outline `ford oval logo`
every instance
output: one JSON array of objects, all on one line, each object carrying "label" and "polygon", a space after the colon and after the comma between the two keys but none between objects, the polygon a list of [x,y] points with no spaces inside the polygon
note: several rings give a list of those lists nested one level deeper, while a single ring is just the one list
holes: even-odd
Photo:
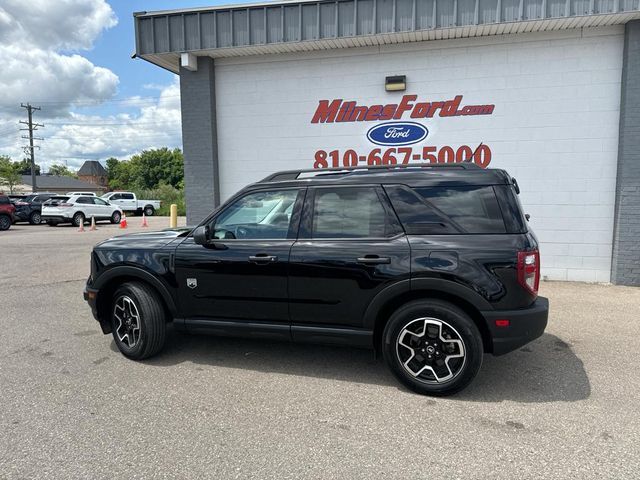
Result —
[{"label": "ford oval logo", "polygon": [[418,123],[412,122],[388,122],[372,127],[367,133],[367,138],[374,144],[388,146],[397,146],[408,145],[420,142],[426,138],[428,134],[428,129],[424,126]]}]

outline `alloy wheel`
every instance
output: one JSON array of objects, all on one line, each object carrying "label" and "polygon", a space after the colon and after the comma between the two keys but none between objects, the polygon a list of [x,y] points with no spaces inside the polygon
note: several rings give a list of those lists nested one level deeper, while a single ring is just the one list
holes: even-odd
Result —
[{"label": "alloy wheel", "polygon": [[429,384],[437,384],[449,381],[456,377],[462,371],[465,364],[466,355],[464,343],[461,336],[453,327],[443,320],[428,317],[415,319],[407,324],[399,333],[396,344],[396,353],[400,362],[405,370],[417,380]]},{"label": "alloy wheel", "polygon": [[115,303],[113,315],[116,321],[116,334],[120,342],[132,349],[140,341],[140,330],[141,324],[138,310],[133,300],[127,296],[120,296]]},{"label": "alloy wheel", "polygon": [[3,215],[4,216],[0,216],[0,230],[6,230],[10,228],[11,224],[11,220],[7,217]]}]

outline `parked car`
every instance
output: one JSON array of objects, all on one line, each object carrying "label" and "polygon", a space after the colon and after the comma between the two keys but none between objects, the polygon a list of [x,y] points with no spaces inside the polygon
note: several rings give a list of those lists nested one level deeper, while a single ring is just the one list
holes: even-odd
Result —
[{"label": "parked car", "polygon": [[15,206],[11,203],[9,197],[4,195],[0,195],[0,231],[8,230],[10,228],[14,221]]},{"label": "parked car", "polygon": [[162,349],[169,320],[186,331],[376,348],[400,382],[418,393],[437,395],[453,394],[468,385],[478,372],[484,353],[503,355],[542,335],[547,323],[548,300],[538,296],[540,261],[537,238],[528,226],[517,197],[518,185],[505,171],[464,163],[401,168],[395,166],[277,173],[242,190],[193,229],[173,230],[117,237],[98,244],[92,251],[91,270],[84,294],[104,333],[112,333],[120,352],[131,359],[146,359]]},{"label": "parked car", "polygon": [[90,196],[97,196],[96,193],[92,192],[67,192],[66,195],[69,196],[77,195]]},{"label": "parked car", "polygon": [[26,194],[9,194],[8,197],[11,203],[14,204],[19,201],[23,201],[27,196]]},{"label": "parked car", "polygon": [[41,220],[42,204],[52,197],[58,195],[58,194],[50,192],[38,192],[27,196],[23,199],[15,202],[16,212],[15,211],[16,221],[21,221],[28,222],[33,225],[40,224]]},{"label": "parked car", "polygon": [[114,224],[119,223],[121,219],[122,211],[117,205],[113,205],[99,197],[83,195],[73,195],[71,196],[56,196],[51,198],[43,204],[42,213],[42,218],[48,225],[53,226],[63,223],[71,223],[76,226],[80,226],[94,217],[95,221],[108,220]]},{"label": "parked car", "polygon": [[100,197],[110,202],[117,205],[124,211],[142,215],[143,213],[147,216],[152,216],[160,207],[162,203],[158,200],[142,200],[137,198],[135,193],[131,192],[110,192]]}]

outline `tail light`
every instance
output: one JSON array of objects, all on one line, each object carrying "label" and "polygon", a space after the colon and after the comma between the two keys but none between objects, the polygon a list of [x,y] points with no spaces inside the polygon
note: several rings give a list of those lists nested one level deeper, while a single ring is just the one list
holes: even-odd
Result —
[{"label": "tail light", "polygon": [[540,278],[540,257],[538,249],[533,251],[524,251],[518,252],[517,265],[518,280],[522,287],[537,297]]}]

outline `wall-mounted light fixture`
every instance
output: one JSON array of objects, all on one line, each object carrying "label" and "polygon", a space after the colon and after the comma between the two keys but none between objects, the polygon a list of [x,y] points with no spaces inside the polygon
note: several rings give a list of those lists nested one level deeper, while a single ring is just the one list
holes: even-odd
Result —
[{"label": "wall-mounted light fixture", "polygon": [[385,79],[385,91],[406,91],[406,75],[399,75],[397,76],[387,76]]}]

